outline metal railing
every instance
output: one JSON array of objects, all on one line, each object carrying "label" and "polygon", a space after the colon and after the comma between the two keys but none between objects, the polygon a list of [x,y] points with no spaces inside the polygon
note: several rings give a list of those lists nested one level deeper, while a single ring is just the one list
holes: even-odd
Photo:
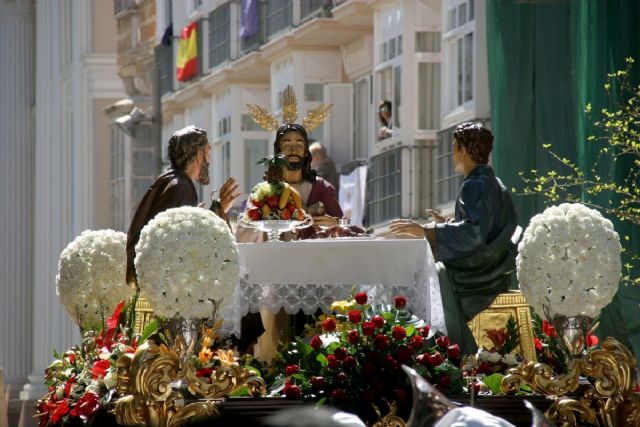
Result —
[{"label": "metal railing", "polygon": [[326,17],[330,16],[330,10],[333,6],[334,0],[302,0],[300,3],[300,21],[304,22],[317,17]]},{"label": "metal railing", "polygon": [[401,216],[402,188],[402,147],[398,147],[381,153],[370,158],[367,176],[367,226],[373,226],[384,223],[384,222]]},{"label": "metal railing", "polygon": [[293,24],[292,5],[292,0],[267,0],[266,5],[266,30],[267,38],[290,26]]}]

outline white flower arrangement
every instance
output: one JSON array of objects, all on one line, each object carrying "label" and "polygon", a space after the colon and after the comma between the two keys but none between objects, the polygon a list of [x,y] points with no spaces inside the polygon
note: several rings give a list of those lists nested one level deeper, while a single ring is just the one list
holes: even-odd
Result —
[{"label": "white flower arrangement", "polygon": [[219,310],[226,303],[231,303],[239,276],[238,253],[236,242],[226,222],[209,210],[187,206],[161,212],[142,229],[139,241],[136,246],[135,265],[141,296],[148,300],[156,315],[167,318],[210,318],[214,311],[214,302],[219,304]]},{"label": "white flower arrangement", "polygon": [[533,217],[523,236],[516,261],[518,278],[522,292],[527,301],[539,315],[552,318],[558,315],[569,317],[582,315],[593,318],[599,315],[601,309],[611,301],[618,289],[621,272],[621,247],[618,234],[614,230],[612,223],[597,211],[580,204],[562,204],[547,209],[542,213]]},{"label": "white flower arrangement", "polygon": [[70,316],[81,328],[100,328],[104,319],[110,315],[120,301],[129,299],[133,294],[133,290],[126,284],[125,276],[126,264],[126,237],[124,233],[111,230],[86,230],[69,243],[60,255],[57,278],[56,276],[57,292],[63,305]]}]

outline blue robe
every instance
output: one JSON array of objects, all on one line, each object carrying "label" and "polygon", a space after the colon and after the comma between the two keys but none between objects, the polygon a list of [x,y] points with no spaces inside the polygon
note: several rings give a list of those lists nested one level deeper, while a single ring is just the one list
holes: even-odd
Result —
[{"label": "blue robe", "polygon": [[515,265],[516,245],[510,240],[517,227],[517,216],[509,192],[488,165],[479,165],[469,173],[462,184],[455,204],[455,216],[453,221],[436,225],[432,233],[427,232],[438,266],[438,272],[448,334],[453,342],[459,342],[465,354],[477,352],[477,345],[467,324],[475,315],[489,306],[497,295],[509,289]]}]

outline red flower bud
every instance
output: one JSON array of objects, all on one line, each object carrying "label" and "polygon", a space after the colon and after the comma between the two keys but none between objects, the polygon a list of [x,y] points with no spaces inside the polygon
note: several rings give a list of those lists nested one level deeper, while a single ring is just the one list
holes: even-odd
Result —
[{"label": "red flower bud", "polygon": [[445,349],[449,346],[450,342],[448,336],[442,335],[444,336],[441,336],[436,339],[436,343],[440,348]]},{"label": "red flower bud", "polygon": [[391,355],[387,355],[385,358],[384,363],[386,369],[393,370],[397,368],[397,362]]},{"label": "red flower bud", "polygon": [[342,384],[346,382],[348,378],[347,374],[343,372],[340,372],[335,375],[333,380],[335,384]]},{"label": "red flower bud", "polygon": [[436,367],[443,363],[445,359],[443,355],[442,357],[442,354],[438,352],[435,352],[434,354],[430,356],[431,358],[431,362],[432,366]]},{"label": "red flower bud", "polygon": [[294,385],[285,386],[284,390],[286,398],[289,399],[300,399],[301,395],[301,391],[299,387],[299,386],[294,384]]},{"label": "red flower bud", "polygon": [[312,376],[310,381],[312,386],[315,388],[319,389],[325,386],[325,381],[324,377],[320,376]]},{"label": "red flower bud", "polygon": [[352,330],[348,332],[348,340],[350,344],[355,345],[359,343],[360,338],[358,333],[357,330]]},{"label": "red flower bud", "polygon": [[389,343],[388,339],[385,335],[379,334],[375,337],[374,342],[374,347],[379,350],[384,350],[389,347]]},{"label": "red flower bud", "polygon": [[394,339],[399,340],[403,340],[406,336],[406,331],[404,327],[400,326],[394,326],[392,331],[392,335]]},{"label": "red flower bud", "polygon": [[411,342],[412,347],[416,350],[420,350],[422,348],[424,341],[423,337],[419,335],[416,335],[412,337]]},{"label": "red flower bud", "polygon": [[298,373],[300,369],[299,366],[294,364],[295,365],[290,365],[286,366],[285,370],[285,374],[288,376],[290,376]]},{"label": "red flower bud", "polygon": [[321,336],[316,335],[314,336],[313,336],[310,342],[310,346],[314,349],[317,350],[321,348],[322,346],[322,341],[320,337]]},{"label": "red flower bud", "polygon": [[416,357],[416,361],[420,364],[424,366],[431,366],[432,364],[431,357],[429,353],[425,353],[421,354]]},{"label": "red flower bud", "polygon": [[351,369],[355,368],[357,364],[357,360],[352,356],[347,356],[343,362],[344,367],[347,369]]},{"label": "red flower bud", "polygon": [[407,302],[406,297],[402,296],[395,296],[394,299],[395,306],[397,309],[401,309],[405,307]]},{"label": "red flower bud", "polygon": [[344,390],[340,389],[341,388],[337,388],[332,392],[331,397],[336,403],[341,403],[346,401],[347,400],[347,396]]},{"label": "red flower bud", "polygon": [[428,337],[430,330],[430,328],[427,324],[419,329],[421,336],[426,337],[424,338]]},{"label": "red flower bud", "polygon": [[367,336],[373,336],[373,335],[375,331],[375,326],[373,322],[369,321],[365,321],[362,325],[362,330],[364,335]]},{"label": "red flower bud", "polygon": [[360,323],[360,322],[362,319],[362,315],[360,311],[358,310],[353,310],[348,313],[348,318],[350,322],[355,324]]},{"label": "red flower bud", "polygon": [[332,318],[326,318],[322,323],[322,329],[327,332],[333,332],[336,328],[336,320]]},{"label": "red flower bud", "polygon": [[347,356],[348,354],[346,348],[342,347],[341,348],[337,348],[334,350],[334,354],[337,359],[340,360],[344,360]]},{"label": "red flower bud", "polygon": [[96,379],[100,377],[104,377],[105,376],[107,371],[110,367],[110,363],[109,360],[101,360],[103,359],[95,361],[92,368],[92,375],[93,379]]},{"label": "red flower bud", "polygon": [[364,292],[358,292],[360,293],[356,293],[354,298],[355,298],[356,303],[362,305],[367,303],[368,299],[368,297],[366,293]]},{"label": "red flower bud", "polygon": [[371,321],[377,329],[378,328],[382,328],[384,325],[385,321],[383,317],[379,315],[374,315]]},{"label": "red flower bud", "polygon": [[457,359],[460,358],[461,352],[460,348],[458,344],[452,344],[454,345],[449,345],[447,348],[447,353],[449,358]]},{"label": "red flower bud", "polygon": [[330,354],[330,355],[327,356],[328,366],[331,369],[336,369],[340,365],[340,361],[337,359],[335,355]]}]

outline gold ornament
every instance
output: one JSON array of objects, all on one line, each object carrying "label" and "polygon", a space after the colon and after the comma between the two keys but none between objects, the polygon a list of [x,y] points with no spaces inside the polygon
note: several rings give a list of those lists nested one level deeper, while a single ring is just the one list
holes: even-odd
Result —
[{"label": "gold ornament", "polygon": [[[116,364],[118,372],[117,389],[121,397],[116,401],[114,410],[118,424],[122,425],[164,427],[183,425],[187,423],[219,414],[219,401],[241,387],[246,385],[251,395],[265,394],[265,381],[247,369],[242,368],[237,360],[229,361],[229,354],[225,353],[223,366],[215,370],[211,384],[196,376],[195,370],[191,365],[184,363],[175,351],[159,347],[151,340],[139,347],[134,356],[124,355],[119,358]],[[187,404],[181,392],[172,389],[171,383],[179,379],[184,379],[192,393],[204,398]]]},{"label": "gold ornament", "polygon": [[[298,117],[298,109],[296,96],[292,86],[288,85],[284,91],[281,98],[282,110],[282,117],[283,121],[282,125],[295,123]],[[279,128],[278,119],[266,109],[255,104],[247,104],[250,114],[255,123],[256,123],[264,129],[270,131],[275,131]],[[322,104],[314,109],[310,110],[301,123],[308,133],[315,129],[327,119],[333,104]]]},{"label": "gold ornament", "polygon": [[397,410],[397,406],[394,400],[389,406],[389,413],[384,416],[382,416],[379,408],[375,405],[373,405],[374,410],[377,415],[379,420],[371,427],[405,427],[406,425],[405,421],[400,417],[396,414]]},{"label": "gold ornament", "polygon": [[[561,375],[554,375],[552,368],[542,363],[531,362],[509,370],[509,374],[504,378],[501,387],[504,393],[516,393],[524,383],[530,386],[534,391],[557,399],[546,412],[547,418],[563,427],[583,426],[590,425],[600,427],[630,427],[640,425],[640,396],[633,392],[634,377],[636,366],[636,360],[628,349],[610,336],[604,342],[601,349],[592,351],[581,357],[571,361],[568,373]],[[593,378],[594,386],[587,389],[579,400],[563,396],[578,390],[580,376]]]}]

